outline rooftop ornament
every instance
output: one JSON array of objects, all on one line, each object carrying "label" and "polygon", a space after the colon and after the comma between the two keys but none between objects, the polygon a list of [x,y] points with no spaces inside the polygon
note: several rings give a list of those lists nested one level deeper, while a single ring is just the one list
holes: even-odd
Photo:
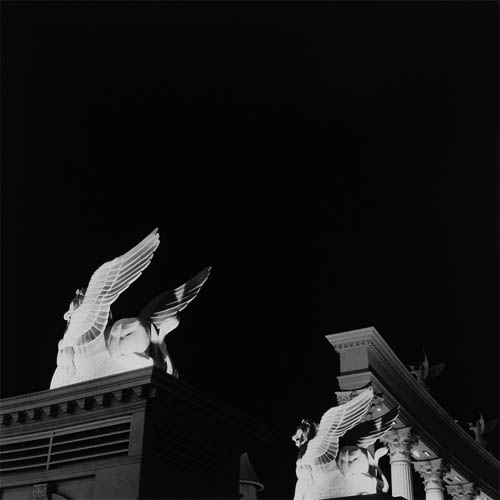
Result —
[{"label": "rooftop ornament", "polygon": [[361,419],[368,413],[373,399],[373,389],[370,387],[346,403],[331,408],[323,414],[319,424],[307,419],[303,420],[292,438],[299,450],[296,465],[297,482],[295,490],[294,500],[315,500],[337,498],[388,491],[389,485],[378,464],[379,459],[389,451],[386,447],[380,448],[373,454],[367,449],[392,428],[399,414],[399,408],[393,408],[381,417],[360,423]]},{"label": "rooftop ornament", "polygon": [[416,379],[425,389],[429,391],[429,387],[427,383],[438,377],[445,367],[445,363],[440,363],[429,367],[429,361],[424,350],[424,358],[422,362],[418,365],[408,365],[409,370]]},{"label": "rooftop ornament", "polygon": [[493,431],[497,424],[498,419],[496,418],[485,423],[484,419],[481,413],[479,413],[479,419],[475,422],[466,422],[468,429],[472,431],[474,435],[476,442],[482,446],[486,449],[487,443],[483,436],[488,434]]},{"label": "rooftop ornament", "polygon": [[123,255],[101,265],[93,274],[86,288],[79,288],[64,317],[67,322],[66,330],[58,345],[57,366],[52,378],[50,389],[153,365],[157,366],[174,376],[178,376],[164,342],[166,335],[179,325],[179,313],[195,298],[208,277],[211,267],[206,268],[188,281],[174,290],[165,291],[150,302],[140,312],[138,317],[121,319],[113,323],[110,307],[120,294],[130,286],[142,273],[150,263],[154,253],[159,245],[159,234],[156,228],[152,233]]}]

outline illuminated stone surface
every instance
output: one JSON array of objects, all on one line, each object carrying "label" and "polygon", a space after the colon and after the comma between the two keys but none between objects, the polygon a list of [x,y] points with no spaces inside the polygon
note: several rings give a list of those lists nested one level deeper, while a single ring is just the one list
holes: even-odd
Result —
[{"label": "illuminated stone surface", "polygon": [[110,306],[120,294],[134,282],[148,266],[159,243],[159,235],[156,228],[152,233],[126,253],[100,266],[93,274],[86,289],[78,289],[64,317],[67,322],[67,328],[58,345],[57,366],[50,384],[51,389],[154,365],[172,375],[177,376],[172,360],[166,349],[165,336],[179,325],[179,314],[197,295],[210,273],[209,266],[182,285],[173,290],[167,290],[148,303],[141,311],[137,318],[125,318],[112,323]]}]

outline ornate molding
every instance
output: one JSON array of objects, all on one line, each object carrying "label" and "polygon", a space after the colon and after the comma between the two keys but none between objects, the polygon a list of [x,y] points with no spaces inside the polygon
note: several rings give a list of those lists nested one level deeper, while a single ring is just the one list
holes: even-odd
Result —
[{"label": "ornate molding", "polygon": [[139,404],[148,399],[156,397],[157,387],[152,383],[153,369],[149,368],[143,370],[138,370],[74,385],[70,385],[29,395],[2,399],[0,407],[0,430],[18,428],[24,425],[42,422],[49,422],[60,417],[76,415],[82,415],[88,412],[118,407],[124,404]]},{"label": "ornate molding", "polygon": [[444,490],[443,476],[451,469],[448,464],[443,464],[443,460],[440,458],[430,460],[413,462],[414,468],[420,475],[424,483],[425,490],[434,489]]},{"label": "ornate molding", "polygon": [[[380,341],[381,340],[385,343],[373,326],[368,328],[360,329],[326,336],[327,339],[339,355],[343,352],[356,349],[365,348],[374,353],[383,362],[385,347]],[[391,348],[386,344],[387,348]]]},{"label": "ornate molding", "polygon": [[355,349],[362,347],[372,347],[373,343],[371,339],[363,338],[364,339],[350,340],[339,342],[331,343],[335,349],[337,353],[339,353],[346,350]]}]

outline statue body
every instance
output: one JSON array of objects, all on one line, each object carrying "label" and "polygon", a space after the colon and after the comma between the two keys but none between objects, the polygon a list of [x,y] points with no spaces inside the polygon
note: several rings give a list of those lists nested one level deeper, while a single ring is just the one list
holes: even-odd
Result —
[{"label": "statue body", "polygon": [[172,375],[178,376],[164,343],[159,344],[152,341],[149,329],[139,318],[125,318],[116,322],[101,335],[89,343],[79,346],[63,347],[60,340],[57,361],[57,366],[50,385],[51,389],[61,386],[75,383],[154,365]]},{"label": "statue body", "polygon": [[389,430],[397,418],[400,409],[394,408],[379,418],[359,423],[369,410],[373,397],[373,391],[370,387],[348,402],[332,408],[325,412],[319,424],[307,419],[303,420],[292,438],[299,450],[296,465],[297,481],[293,500],[319,500],[388,492],[389,485],[378,464],[379,459],[389,451],[384,447],[377,450],[373,456],[367,448],[372,445]]},{"label": "statue body", "polygon": [[418,365],[408,365],[410,371],[420,385],[421,384],[428,392],[430,389],[427,382],[436,379],[445,367],[445,363],[441,363],[431,366],[430,365],[427,357],[425,351],[423,353],[424,357],[423,361]]},{"label": "statue body", "polygon": [[165,336],[179,325],[179,312],[187,306],[196,296],[209,275],[210,268],[205,269],[176,289],[163,292],[144,307],[137,317],[121,319],[113,323],[111,319],[110,305],[142,272],[149,264],[153,254],[159,243],[159,237],[156,230],[127,253],[102,265],[93,275],[86,289],[79,289],[64,316],[67,322],[67,328],[58,345],[57,366],[52,378],[50,388],[54,388],[155,365],[171,375],[178,376],[165,344]]},{"label": "statue body", "polygon": [[378,493],[380,480],[369,472],[368,462],[366,462],[366,468],[365,472],[357,471],[345,474],[340,470],[335,462],[333,462],[323,469],[313,468],[306,465],[301,465],[299,458],[296,469],[297,481],[295,492],[294,500],[320,500]]},{"label": "statue body", "polygon": [[469,428],[474,434],[475,441],[481,446],[486,448],[487,442],[483,436],[489,433],[494,429],[497,424],[498,418],[485,423],[484,419],[481,413],[479,413],[479,419],[475,423],[471,422],[467,422]]}]

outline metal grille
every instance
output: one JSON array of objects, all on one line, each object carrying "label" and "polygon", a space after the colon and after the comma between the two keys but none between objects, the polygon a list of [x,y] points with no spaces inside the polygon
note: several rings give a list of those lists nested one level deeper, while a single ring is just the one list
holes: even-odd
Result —
[{"label": "metal grille", "polygon": [[0,440],[0,474],[53,469],[67,465],[71,465],[86,461],[127,455],[130,437],[130,428],[131,416],[126,416],[97,422],[39,433],[3,439]]}]

